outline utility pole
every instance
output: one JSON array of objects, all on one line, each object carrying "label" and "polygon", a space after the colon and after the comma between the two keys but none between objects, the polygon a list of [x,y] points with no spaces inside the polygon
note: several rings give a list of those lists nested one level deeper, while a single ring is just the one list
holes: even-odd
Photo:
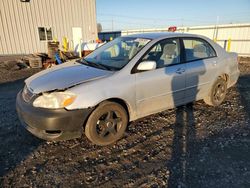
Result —
[{"label": "utility pole", "polygon": [[112,17],[112,31],[114,31],[114,21]]},{"label": "utility pole", "polygon": [[218,15],[217,17],[215,27],[213,36],[213,40],[216,42],[217,41],[218,31],[219,17]]}]

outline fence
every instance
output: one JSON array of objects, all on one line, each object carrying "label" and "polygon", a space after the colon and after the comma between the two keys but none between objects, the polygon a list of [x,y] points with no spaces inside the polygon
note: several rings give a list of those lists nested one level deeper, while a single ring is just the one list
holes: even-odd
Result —
[{"label": "fence", "polygon": [[[246,23],[248,24],[237,24],[219,25],[203,26],[185,27],[181,27],[177,28],[177,32],[182,32],[195,34],[207,36],[209,38],[214,40],[220,45],[227,50],[232,52],[236,52],[241,56],[250,56],[250,23]],[[163,29],[146,29],[132,30],[122,31],[122,35],[126,35],[139,33],[148,32],[165,32],[169,29],[167,28]]]}]

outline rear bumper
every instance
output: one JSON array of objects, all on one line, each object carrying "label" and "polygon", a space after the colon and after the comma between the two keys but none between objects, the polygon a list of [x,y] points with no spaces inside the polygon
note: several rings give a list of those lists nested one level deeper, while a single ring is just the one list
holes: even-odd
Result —
[{"label": "rear bumper", "polygon": [[39,108],[33,107],[33,105],[24,101],[20,91],[17,96],[16,103],[16,107],[19,118],[23,126],[30,132],[34,135],[42,139],[47,140],[51,140],[55,141],[72,139],[74,138],[81,137],[83,130],[83,126],[89,115],[92,112],[93,108],[77,110],[71,110],[69,111],[65,109],[49,109]]}]

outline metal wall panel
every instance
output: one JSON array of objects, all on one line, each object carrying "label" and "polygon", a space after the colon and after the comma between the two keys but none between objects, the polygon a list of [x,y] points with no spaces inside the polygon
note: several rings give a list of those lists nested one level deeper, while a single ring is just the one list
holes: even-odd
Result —
[{"label": "metal wall panel", "polygon": [[6,12],[5,14],[6,8],[5,10],[3,1],[0,1],[0,5],[1,9],[0,10],[1,12],[2,26],[1,26],[3,30],[3,35],[1,32],[1,37],[0,35],[1,41],[5,42],[2,45],[4,50],[2,51],[5,53],[9,51],[12,51],[11,46],[9,40],[10,42],[10,33],[7,31],[9,31],[7,22],[6,17]]},{"label": "metal wall panel", "polygon": [[[7,43],[5,42],[6,40],[6,35],[3,35],[4,31],[4,27],[2,26],[4,26],[3,19],[3,12],[0,8],[0,41],[3,41],[1,42],[0,43],[0,54],[4,54],[6,51],[6,47],[3,47],[3,43]],[[3,6],[1,0],[0,3],[0,7],[1,7]]]},{"label": "metal wall panel", "polygon": [[239,55],[244,56],[250,56],[250,24],[233,24],[229,25],[225,25],[211,26],[192,27],[189,29],[187,28],[183,30],[189,32],[187,33],[200,34],[208,37],[211,39],[216,39],[218,44],[222,46],[223,47],[228,45],[228,41],[231,40],[231,43],[230,52],[237,52]]},{"label": "metal wall panel", "polygon": [[95,0],[32,0],[27,3],[23,3],[18,0],[0,0],[0,55],[5,54],[18,54],[42,52],[47,52],[47,41],[40,41],[39,38],[38,27],[52,27],[52,31],[53,37],[58,39],[60,43],[65,35],[72,44],[73,35],[72,30],[73,27],[81,27],[83,32],[82,37],[82,41],[85,42],[96,39],[97,37],[96,15]]},{"label": "metal wall panel", "polygon": [[209,28],[207,29],[191,29],[187,30],[187,33],[198,34],[198,35],[202,35],[206,36],[210,38],[213,38],[214,34],[214,30],[212,27],[211,29]]}]

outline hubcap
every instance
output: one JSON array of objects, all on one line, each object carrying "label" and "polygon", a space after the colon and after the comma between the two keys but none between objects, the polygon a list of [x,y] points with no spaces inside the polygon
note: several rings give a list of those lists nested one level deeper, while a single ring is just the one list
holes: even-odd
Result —
[{"label": "hubcap", "polygon": [[217,102],[221,102],[219,101],[223,100],[225,93],[226,88],[225,87],[223,84],[218,84],[215,89],[214,91],[214,95],[212,96],[214,96],[214,100]]},{"label": "hubcap", "polygon": [[116,136],[121,128],[122,120],[119,116],[118,112],[114,111],[109,111],[101,116],[97,122],[97,132],[99,136],[103,138],[109,136]]}]

